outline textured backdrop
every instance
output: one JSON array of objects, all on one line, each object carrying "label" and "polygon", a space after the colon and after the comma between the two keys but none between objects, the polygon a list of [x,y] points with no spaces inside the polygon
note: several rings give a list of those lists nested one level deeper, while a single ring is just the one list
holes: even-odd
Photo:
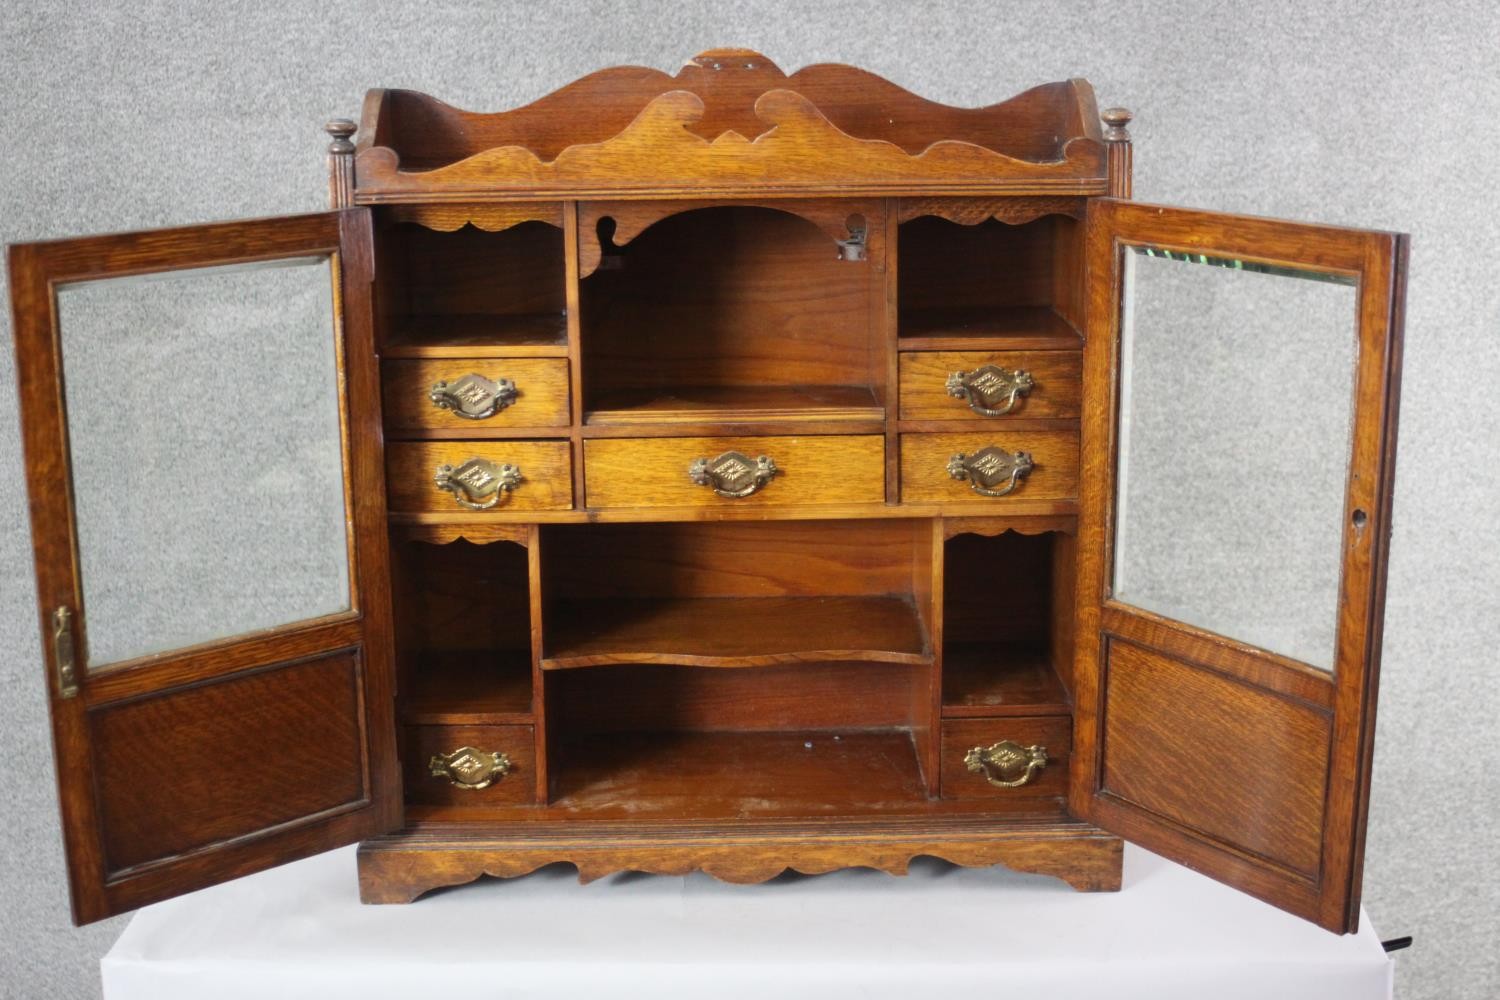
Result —
[{"label": "textured backdrop", "polygon": [[[1500,566],[1493,541],[1500,516],[1500,385],[1499,160],[1492,154],[1500,115],[1500,18],[1490,0],[1425,4],[1233,2],[1070,4],[761,4],[395,2],[333,5],[262,0],[214,5],[141,2],[107,9],[43,1],[12,5],[0,19],[0,242],[321,209],[323,119],[354,115],[368,86],[412,87],[477,110],[516,106],[598,67],[629,62],[670,69],[699,50],[728,44],[758,48],[788,70],[820,60],[856,63],[941,102],[987,104],[1039,82],[1079,75],[1092,79],[1101,100],[1136,110],[1136,197],[1145,200],[1411,232],[1413,241],[1397,503],[1365,901],[1381,934],[1415,933],[1416,947],[1399,958],[1398,994],[1405,999],[1494,996],[1500,989],[1500,951],[1494,944],[1500,885],[1495,839],[1500,797],[1500,681]],[[12,998],[97,996],[97,961],[121,925],[68,926],[35,616],[10,351],[0,355],[0,779],[0,993]]]}]

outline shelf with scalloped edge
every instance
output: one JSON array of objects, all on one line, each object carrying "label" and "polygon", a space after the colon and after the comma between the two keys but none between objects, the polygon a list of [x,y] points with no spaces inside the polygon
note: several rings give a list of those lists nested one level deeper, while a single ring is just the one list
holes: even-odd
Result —
[{"label": "shelf with scalloped edge", "polygon": [[560,601],[550,610],[542,669],[555,670],[607,665],[656,663],[706,667],[753,667],[802,662],[821,663],[840,661],[929,664],[933,659],[922,623],[912,602],[902,598],[858,596],[819,596],[815,597],[693,597]]},{"label": "shelf with scalloped edge", "polygon": [[674,75],[643,67],[622,67],[595,73],[519,109],[489,114],[464,111],[414,91],[372,90],[365,102],[357,148],[355,200],[360,203],[568,198],[629,194],[636,197],[767,193],[886,194],[1102,194],[1107,188],[1106,153],[1092,88],[1080,79],[1042,85],[996,105],[966,110],[927,101],[873,74],[846,65],[813,65],[788,75],[759,53],[725,48],[699,54]]}]

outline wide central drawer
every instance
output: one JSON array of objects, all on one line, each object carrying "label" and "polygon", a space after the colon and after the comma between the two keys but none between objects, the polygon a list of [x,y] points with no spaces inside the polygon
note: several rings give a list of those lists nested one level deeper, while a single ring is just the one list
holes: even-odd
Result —
[{"label": "wide central drawer", "polygon": [[877,435],[807,436],[640,438],[598,438],[584,441],[586,504],[591,507],[729,507],[745,505],[792,505],[884,503],[884,437]]}]

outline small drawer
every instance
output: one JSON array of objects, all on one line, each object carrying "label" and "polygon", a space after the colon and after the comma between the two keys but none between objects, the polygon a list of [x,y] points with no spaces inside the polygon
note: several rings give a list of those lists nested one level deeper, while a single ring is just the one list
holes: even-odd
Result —
[{"label": "small drawer", "polygon": [[1032,352],[906,352],[899,355],[900,418],[913,420],[984,419],[1002,422],[1007,418],[1077,419],[1080,415],[1082,355],[1076,351]]},{"label": "small drawer", "polygon": [[[431,805],[487,805],[532,803],[535,799],[536,782],[533,731],[532,726],[474,726],[406,725],[402,753],[405,794],[407,802]],[[498,754],[502,767],[496,768]]]},{"label": "small drawer", "polygon": [[[391,511],[457,513],[484,508],[499,513],[515,511],[564,510],[572,507],[572,491],[569,442],[542,440],[534,441],[456,441],[394,442],[386,445],[388,506]],[[520,474],[513,487],[505,490],[502,476],[505,465]],[[439,468],[447,467],[448,489],[437,485]]]},{"label": "small drawer", "polygon": [[[1067,716],[1035,716],[997,719],[948,720],[942,724],[940,790],[943,798],[1046,797],[1067,795],[1072,720]],[[1003,782],[1023,779],[1030,763],[1028,751],[1035,745],[1045,752],[1045,763],[1017,786],[1006,786]]]},{"label": "small drawer", "polygon": [[[860,436],[636,438],[600,438],[584,441],[587,504],[592,507],[719,507],[836,504],[876,504],[884,502],[884,437],[877,435]],[[758,463],[764,455],[775,468]]]},{"label": "small drawer", "polygon": [[399,360],[382,362],[383,408],[386,427],[393,430],[452,429],[479,432],[489,428],[566,426],[570,423],[568,362],[559,358],[490,358],[480,359]]},{"label": "small drawer", "polygon": [[[901,497],[903,502],[991,502],[999,506],[1009,499],[1026,500],[1072,499],[1078,496],[1079,438],[1074,431],[1008,432],[997,426],[995,430],[955,434],[906,434],[901,437]],[[1029,471],[1012,479],[1010,471],[1021,452],[1030,458]]]}]

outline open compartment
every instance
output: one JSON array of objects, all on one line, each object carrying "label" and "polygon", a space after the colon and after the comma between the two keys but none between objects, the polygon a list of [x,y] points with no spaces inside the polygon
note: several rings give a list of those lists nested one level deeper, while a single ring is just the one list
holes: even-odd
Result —
[{"label": "open compartment", "polygon": [[504,540],[481,545],[462,540],[437,545],[396,536],[391,547],[398,676],[398,711],[405,723],[439,725],[502,725],[532,721],[532,681],[528,552],[524,546]]},{"label": "open compartment", "polygon": [[1082,308],[1081,223],[1068,216],[1051,213],[1021,224],[1010,224],[991,218],[967,226],[933,214],[916,217],[899,225],[898,322],[899,343],[902,350],[1027,349],[1076,349],[1081,347]]},{"label": "open compartment", "polygon": [[664,664],[633,664],[546,673],[552,809],[599,818],[801,816],[880,812],[926,803],[928,791],[919,762],[922,706],[929,672],[909,665],[872,662],[790,663],[756,670],[704,670]]},{"label": "open compartment", "polygon": [[881,421],[884,416],[886,359],[876,314],[885,297],[869,258],[878,251],[865,238],[877,224],[878,202],[845,207],[825,202],[817,221],[783,208],[753,205],[700,207],[659,218],[661,207],[590,205],[579,210],[583,241],[598,240],[597,267],[585,262],[580,292],[585,419],[589,424],[716,421]]},{"label": "open compartment", "polygon": [[561,670],[617,663],[653,663],[708,667],[758,667],[801,662],[857,661],[922,665],[934,662],[930,642],[931,531],[929,522],[890,520],[632,524],[543,526],[542,556],[545,606],[542,669]]},{"label": "open compartment", "polygon": [[[996,534],[956,533],[944,543],[942,716],[1065,715],[1069,712],[1073,640],[1073,596],[1075,536],[1059,532],[1028,534],[1006,531]],[[961,521],[949,526],[962,532]]]},{"label": "open compartment", "polygon": [[418,223],[389,220],[377,234],[377,304],[380,316],[382,357],[393,358],[565,356],[567,343],[566,272],[560,205],[552,222],[530,219],[491,232],[468,224],[451,231],[441,231]]}]

